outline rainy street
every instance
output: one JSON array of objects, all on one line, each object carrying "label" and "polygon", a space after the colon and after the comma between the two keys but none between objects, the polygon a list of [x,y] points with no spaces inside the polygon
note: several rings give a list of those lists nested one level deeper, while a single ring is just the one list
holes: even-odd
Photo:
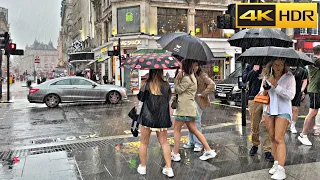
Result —
[{"label": "rainy street", "polygon": [[[57,108],[49,108],[43,104],[37,104],[29,103],[26,98],[28,92],[28,88],[24,87],[24,82],[18,82],[11,86],[12,90],[12,96],[13,102],[10,104],[1,104],[0,113],[2,117],[0,133],[1,137],[0,146],[2,150],[6,147],[26,146],[24,145],[41,144],[63,141],[68,141],[92,138],[113,136],[130,135],[131,120],[127,115],[131,108],[136,105],[137,101],[135,96],[131,96],[128,101],[122,102],[116,105],[102,103],[72,104],[62,104]],[[206,111],[203,116],[202,126],[209,128],[215,125],[240,123],[241,119],[241,115],[239,109],[216,105],[212,105],[216,108],[211,108]]]}]

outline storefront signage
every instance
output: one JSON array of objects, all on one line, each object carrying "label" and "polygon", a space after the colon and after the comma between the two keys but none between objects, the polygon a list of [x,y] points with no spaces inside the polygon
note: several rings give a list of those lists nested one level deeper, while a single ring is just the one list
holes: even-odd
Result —
[{"label": "storefront signage", "polygon": [[[128,41],[124,40],[122,41],[121,42],[121,46],[133,46],[142,44],[142,40],[126,40]],[[114,42],[113,45],[113,46],[117,46],[118,44],[118,42]]]},{"label": "storefront signage", "polygon": [[213,68],[213,72],[217,73],[218,71],[219,73],[219,66],[214,66]]},{"label": "storefront signage", "polygon": [[108,47],[105,47],[101,49],[101,53],[107,53],[108,51]]},{"label": "storefront signage", "polygon": [[131,12],[127,12],[126,15],[126,22],[132,22],[133,20],[133,13]]},{"label": "storefront signage", "polygon": [[313,49],[315,46],[320,45],[320,42],[304,42],[304,48],[307,49]]}]

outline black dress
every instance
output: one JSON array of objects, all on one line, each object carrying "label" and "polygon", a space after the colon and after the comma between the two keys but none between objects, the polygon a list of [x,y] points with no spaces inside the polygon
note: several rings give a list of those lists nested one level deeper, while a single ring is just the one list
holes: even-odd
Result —
[{"label": "black dress", "polygon": [[147,83],[144,91],[140,91],[138,97],[139,100],[143,102],[143,105],[137,122],[146,127],[153,128],[169,128],[173,125],[172,124],[170,116],[170,110],[169,103],[171,96],[171,89],[168,83],[164,83],[164,85],[160,87],[161,95],[156,95],[152,94],[150,90],[149,83]]}]

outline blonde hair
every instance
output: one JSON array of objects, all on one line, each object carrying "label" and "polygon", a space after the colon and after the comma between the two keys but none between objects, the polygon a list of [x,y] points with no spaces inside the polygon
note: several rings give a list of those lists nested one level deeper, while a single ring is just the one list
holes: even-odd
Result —
[{"label": "blonde hair", "polygon": [[141,85],[141,87],[144,91],[145,89],[146,83],[149,83],[150,92],[155,95],[162,95],[161,91],[161,87],[164,83],[165,82],[163,76],[163,70],[161,69],[152,69],[150,70],[149,71],[149,76],[147,80],[142,82]]},{"label": "blonde hair", "polygon": [[272,66],[275,61],[279,60],[283,62],[284,62],[284,67],[283,74],[287,73],[288,71],[289,73],[289,67],[286,63],[285,60],[281,59],[278,59],[274,60],[270,62],[263,68],[260,78],[261,80],[264,76],[265,77],[269,78],[270,76]]}]

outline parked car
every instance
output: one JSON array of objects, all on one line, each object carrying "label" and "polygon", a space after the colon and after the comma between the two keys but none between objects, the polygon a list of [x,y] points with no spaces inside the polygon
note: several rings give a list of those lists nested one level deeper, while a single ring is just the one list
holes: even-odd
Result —
[{"label": "parked car", "polygon": [[232,73],[226,79],[221,82],[218,82],[216,86],[215,97],[215,98],[220,100],[223,103],[230,103],[241,104],[241,89],[238,88],[238,76],[242,76],[242,72],[241,68],[242,67],[238,68]]},{"label": "parked car", "polygon": [[117,104],[119,101],[127,99],[126,88],[119,86],[107,84],[101,85],[83,77],[71,76],[66,77],[58,78],[44,82],[38,85],[32,85],[29,90],[28,99],[29,103],[45,103],[49,108],[57,107],[61,103],[86,102],[107,102],[113,104]]}]

